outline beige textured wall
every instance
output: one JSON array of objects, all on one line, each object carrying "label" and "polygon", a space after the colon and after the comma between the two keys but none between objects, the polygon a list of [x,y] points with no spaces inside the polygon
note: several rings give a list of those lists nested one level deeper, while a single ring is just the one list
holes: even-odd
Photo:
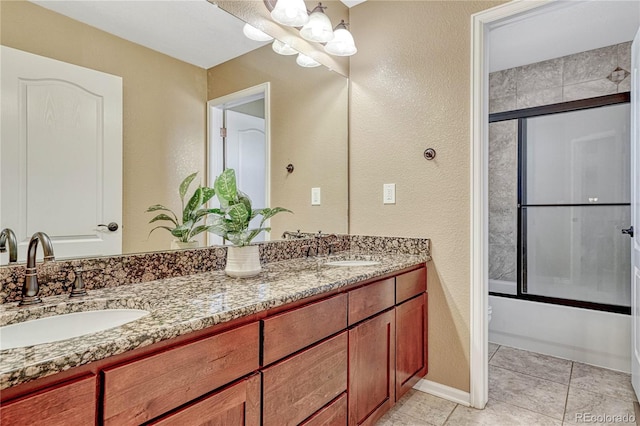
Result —
[{"label": "beige textured wall", "polygon": [[[369,1],[351,9],[351,28],[360,52],[351,58],[350,141],[350,233],[422,237],[431,238],[433,260],[428,266],[429,316],[429,380],[469,392],[470,226],[469,158],[470,146],[469,114],[470,96],[470,16],[474,13],[495,6],[498,2],[460,1]],[[397,187],[396,205],[382,205],[382,183],[395,183]],[[437,150],[437,158],[431,162],[423,159],[423,151],[429,146]]]},{"label": "beige textured wall", "polygon": [[190,173],[199,171],[204,183],[205,160],[206,98],[206,70],[185,63],[106,33],[25,1],[1,1],[1,44],[11,47],[123,77],[123,249],[125,253],[168,249],[172,237],[165,231],[157,231],[148,239],[150,213],[144,213],[150,204],[162,203],[180,210],[177,188],[181,180]]},{"label": "beige textured wall", "polygon": [[[295,63],[295,57],[277,56],[268,45],[208,70],[208,99],[213,99],[266,82],[271,83],[271,206],[279,206],[291,209],[295,214],[280,214],[272,219],[271,239],[279,239],[283,231],[300,229],[309,232],[319,231],[338,233],[347,233],[348,198],[347,187],[348,80],[322,67],[314,68],[302,68]],[[311,187],[321,187],[322,206],[310,206]],[[285,168],[291,162],[296,170],[289,175]]]}]

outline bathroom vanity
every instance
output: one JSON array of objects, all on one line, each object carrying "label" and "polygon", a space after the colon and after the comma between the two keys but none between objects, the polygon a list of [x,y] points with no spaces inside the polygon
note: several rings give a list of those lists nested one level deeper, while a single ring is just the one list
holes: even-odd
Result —
[{"label": "bathroom vanity", "polygon": [[178,425],[208,423],[231,425],[372,425],[427,372],[427,305],[425,255],[380,255],[380,265],[342,268],[323,265],[307,258],[267,264],[261,276],[245,280],[229,279],[220,271],[94,291],[93,299],[124,297],[144,304],[151,314],[122,327],[66,341],[3,351],[0,420],[3,424],[119,425],[140,424]]}]

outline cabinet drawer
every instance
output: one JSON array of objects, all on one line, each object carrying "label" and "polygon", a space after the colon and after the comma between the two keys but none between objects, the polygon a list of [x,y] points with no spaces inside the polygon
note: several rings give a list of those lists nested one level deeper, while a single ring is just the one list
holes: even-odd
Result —
[{"label": "cabinet drawer", "polygon": [[349,292],[349,314],[348,319],[350,325],[354,324],[378,313],[394,305],[394,278],[391,278],[373,283]]},{"label": "cabinet drawer", "polygon": [[321,340],[346,328],[347,320],[347,294],[341,294],[334,297],[304,306],[263,320],[263,365],[267,365],[272,363]]},{"label": "cabinet drawer", "polygon": [[0,424],[18,426],[39,424],[51,426],[93,425],[96,421],[96,376],[91,376],[47,390],[21,398],[15,401],[0,405]]},{"label": "cabinet drawer", "polygon": [[104,371],[104,423],[118,425],[139,424],[156,417],[259,368],[259,323],[251,324],[119,366]]},{"label": "cabinet drawer", "polygon": [[346,426],[347,422],[347,396],[345,392],[340,397],[324,408],[322,409],[305,422],[300,425],[302,426],[332,426],[341,425]]},{"label": "cabinet drawer", "polygon": [[180,426],[187,425],[194,426],[215,425],[260,426],[260,375],[256,374],[252,376],[226,388],[202,400],[190,405],[151,424],[165,426]]},{"label": "cabinet drawer", "polygon": [[426,268],[420,268],[420,269],[396,276],[396,305],[419,294],[426,291]]},{"label": "cabinet drawer", "polygon": [[263,426],[272,426],[296,425],[316,412],[347,389],[347,369],[348,347],[347,331],[340,334],[283,361],[263,370]]}]

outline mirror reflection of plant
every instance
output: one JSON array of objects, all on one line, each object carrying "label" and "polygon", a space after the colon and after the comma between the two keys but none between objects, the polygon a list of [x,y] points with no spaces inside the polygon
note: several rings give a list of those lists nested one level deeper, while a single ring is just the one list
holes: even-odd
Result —
[{"label": "mirror reflection of plant", "polygon": [[[237,189],[235,170],[227,169],[214,181],[214,188],[216,196],[220,203],[219,214],[212,219],[209,231],[226,239],[236,246],[245,246],[250,244],[253,239],[263,231],[269,232],[272,228],[263,226],[267,220],[279,213],[284,212],[293,213],[289,210],[281,207],[253,209],[249,196]],[[258,228],[249,229],[250,221],[258,216],[263,216]]]},{"label": "mirror reflection of plant", "polygon": [[155,227],[150,231],[149,235],[157,229],[165,229],[171,233],[179,242],[191,242],[195,236],[208,230],[210,226],[202,223],[208,215],[221,213],[218,209],[210,209],[206,208],[206,204],[215,194],[214,188],[198,186],[185,205],[185,198],[189,187],[199,173],[195,172],[184,179],[179,187],[179,192],[182,210],[181,219],[169,208],[160,204],[156,204],[149,207],[146,212],[166,211],[170,214],[160,213],[150,220],[149,223],[161,221],[169,222],[174,226],[168,225],[160,225]]}]

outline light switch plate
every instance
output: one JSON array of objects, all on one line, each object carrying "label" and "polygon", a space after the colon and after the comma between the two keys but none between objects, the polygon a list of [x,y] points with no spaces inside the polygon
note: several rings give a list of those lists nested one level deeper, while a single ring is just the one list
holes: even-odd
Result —
[{"label": "light switch plate", "polygon": [[311,205],[321,205],[321,188],[317,187],[311,189]]},{"label": "light switch plate", "polygon": [[383,204],[395,204],[396,202],[396,185],[392,183],[393,184],[383,184]]}]

